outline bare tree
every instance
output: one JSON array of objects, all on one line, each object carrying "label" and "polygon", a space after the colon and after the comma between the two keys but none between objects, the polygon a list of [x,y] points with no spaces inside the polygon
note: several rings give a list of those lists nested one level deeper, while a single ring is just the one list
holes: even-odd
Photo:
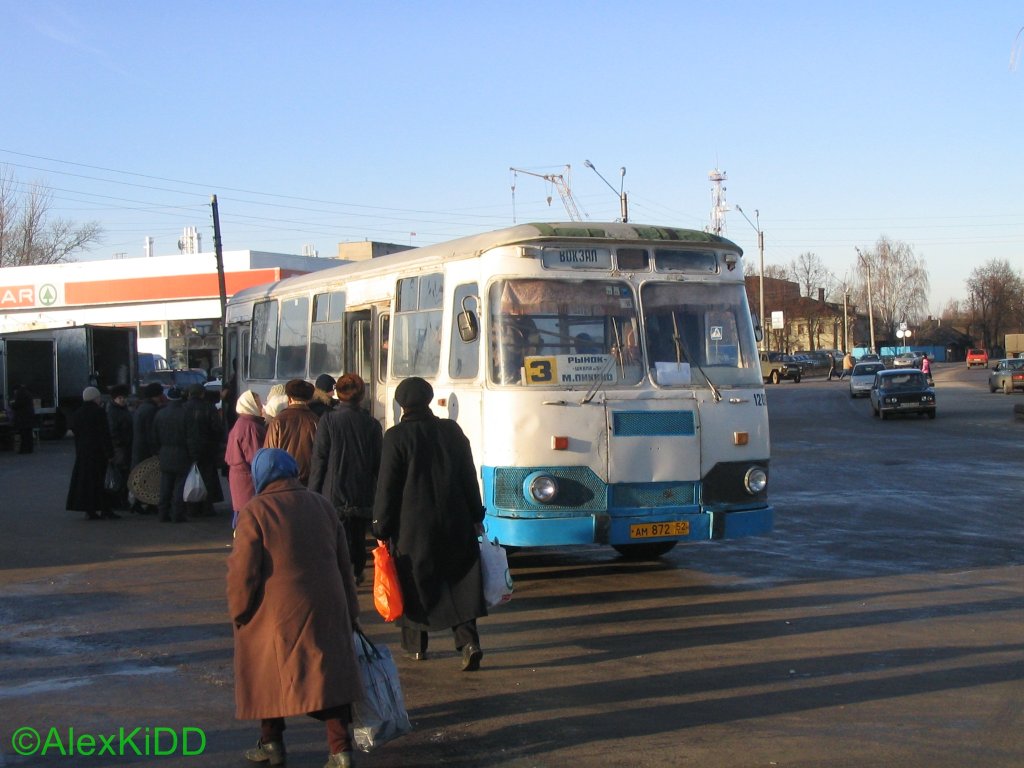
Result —
[{"label": "bare tree", "polygon": [[1019,327],[1024,303],[1024,280],[1013,269],[1007,260],[993,259],[981,267],[975,268],[967,282],[968,294],[967,304],[972,327],[975,333],[980,332],[983,346],[990,350],[1003,345],[1004,334]]},{"label": "bare tree", "polygon": [[918,324],[927,314],[928,297],[930,288],[928,273],[923,259],[916,256],[911,245],[881,236],[872,250],[858,251],[858,304],[865,308],[869,305],[867,286],[869,279],[871,286],[871,302],[881,338],[893,339],[900,323]]},{"label": "bare tree", "polygon": [[50,216],[52,194],[49,189],[38,183],[31,185],[27,192],[17,193],[18,184],[13,174],[0,166],[0,267],[52,264],[72,261],[74,253],[100,241],[103,231],[97,222],[89,222],[80,225]]},{"label": "bare tree", "polygon": [[819,256],[811,252],[806,252],[801,254],[791,263],[789,268],[791,279],[798,283],[801,289],[801,295],[812,299],[817,297],[819,289],[824,288],[827,294],[831,292],[833,277]]}]

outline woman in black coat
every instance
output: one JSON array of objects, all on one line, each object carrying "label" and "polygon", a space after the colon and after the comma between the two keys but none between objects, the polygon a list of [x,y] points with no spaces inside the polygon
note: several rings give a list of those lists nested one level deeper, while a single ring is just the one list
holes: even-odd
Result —
[{"label": "woman in black coat", "polygon": [[107,467],[114,454],[106,413],[99,404],[100,392],[96,387],[87,387],[83,392],[83,405],[71,414],[68,425],[74,434],[76,454],[65,509],[84,511],[88,519],[115,518],[121,517],[110,510],[110,500],[104,488],[104,481]]},{"label": "woman in black coat", "polygon": [[418,660],[426,657],[428,632],[451,627],[457,649],[462,652],[463,671],[476,671],[482,657],[475,619],[487,614],[483,597],[478,536],[483,534],[483,508],[469,441],[456,422],[434,416],[429,407],[434,392],[428,382],[415,376],[400,383],[394,397],[403,410],[402,422],[385,432],[374,510],[373,530],[376,537],[387,542],[396,563],[402,590],[404,614],[397,622],[402,629],[403,651]]},{"label": "woman in black coat", "polygon": [[382,431],[380,423],[359,406],[365,394],[365,383],[359,375],[349,373],[336,380],[335,389],[340,404],[334,409],[325,412],[318,423],[311,461],[309,489],[322,494],[333,504],[344,525],[356,582],[361,584],[367,560],[366,547],[366,530],[372,514],[382,447]]}]

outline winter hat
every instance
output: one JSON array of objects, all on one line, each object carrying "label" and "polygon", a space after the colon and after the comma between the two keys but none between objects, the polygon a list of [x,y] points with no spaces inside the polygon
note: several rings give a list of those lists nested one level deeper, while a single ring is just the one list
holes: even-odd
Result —
[{"label": "winter hat", "polygon": [[285,384],[285,394],[289,398],[308,402],[313,396],[314,388],[312,384],[302,379],[293,379]]},{"label": "winter hat", "polygon": [[365,383],[361,377],[356,374],[344,374],[337,382],[335,386],[335,391],[339,401],[357,403],[362,401],[365,390]]},{"label": "winter hat", "polygon": [[150,382],[142,389],[141,396],[144,398],[153,398],[162,396],[163,392],[163,386],[158,382]]},{"label": "winter hat", "polygon": [[331,392],[335,387],[336,382],[334,378],[328,374],[325,373],[320,375],[315,382],[315,388],[325,392]]},{"label": "winter hat", "polygon": [[83,402],[92,402],[100,399],[101,394],[98,388],[91,386],[84,388],[82,395]]},{"label": "winter hat", "polygon": [[408,409],[423,408],[429,405],[433,397],[433,390],[430,384],[422,378],[412,377],[402,381],[398,386],[395,392],[395,399],[402,408]]}]

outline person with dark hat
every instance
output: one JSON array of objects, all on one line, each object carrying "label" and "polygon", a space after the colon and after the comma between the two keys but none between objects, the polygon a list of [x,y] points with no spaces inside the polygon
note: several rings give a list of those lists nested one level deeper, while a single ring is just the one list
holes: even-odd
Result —
[{"label": "person with dark hat", "polygon": [[349,553],[357,583],[361,583],[367,560],[366,545],[366,529],[372,513],[382,446],[382,429],[378,421],[360,407],[365,391],[365,382],[356,374],[345,374],[334,384],[339,404],[337,408],[323,416],[318,425],[313,450],[309,488],[323,495],[333,504],[344,524],[348,541]]},{"label": "person with dark hat", "polygon": [[133,424],[132,415],[127,406],[127,398],[130,392],[128,385],[117,384],[109,389],[110,400],[106,406],[106,415],[114,452],[112,464],[120,478],[120,488],[110,491],[113,509],[128,509],[128,496],[127,479],[131,468],[133,433]]},{"label": "person with dark hat", "polygon": [[[158,382],[150,382],[143,387],[139,393],[140,400],[132,416],[133,430],[131,469],[158,453],[153,440],[153,423],[157,413],[164,400],[163,386]],[[132,505],[131,509],[133,513],[145,514],[154,512],[155,508],[136,500]]]},{"label": "person with dark hat", "polygon": [[336,382],[334,378],[328,374],[324,373],[317,378],[314,384],[314,389],[313,396],[309,403],[309,408],[319,419],[326,413],[330,412],[335,408],[334,393]]},{"label": "person with dark hat", "polygon": [[194,516],[214,514],[214,504],[224,500],[218,470],[219,458],[223,456],[221,447],[224,442],[223,425],[217,410],[207,397],[204,385],[197,383],[189,386],[187,400],[184,406],[186,442],[190,461],[198,467],[206,490],[206,495],[202,502],[187,503],[187,507]]},{"label": "person with dark hat", "polygon": [[100,404],[101,394],[98,388],[91,386],[84,388],[82,395],[83,404],[71,414],[68,425],[74,434],[75,446],[75,457],[65,509],[84,511],[88,519],[93,520],[102,518],[115,519],[121,517],[110,510],[110,500],[104,488],[104,481],[108,464],[114,454],[106,414]]},{"label": "person with dark hat", "polygon": [[167,404],[156,414],[153,424],[153,442],[159,457],[161,474],[159,508],[160,522],[171,522],[173,512],[173,521],[179,523],[187,521],[186,510],[183,493],[185,483],[191,465],[187,444],[183,393],[178,387],[171,387],[166,393]]},{"label": "person with dark hat", "polygon": [[462,652],[462,671],[477,671],[483,656],[475,619],[487,615],[483,595],[478,536],[483,534],[483,509],[478,481],[469,441],[455,421],[436,417],[429,407],[434,393],[429,383],[417,376],[400,382],[394,397],[402,409],[401,422],[385,432],[374,508],[373,532],[377,539],[387,542],[396,563],[402,591],[404,613],[397,622],[402,632],[402,646],[406,654],[417,660],[426,658],[428,632],[450,628],[454,635],[456,649]]},{"label": "person with dark hat", "polygon": [[264,444],[266,448],[282,448],[294,457],[299,467],[299,479],[304,485],[308,483],[311,466],[311,455],[319,418],[313,414],[308,405],[313,396],[313,385],[302,379],[293,379],[285,384],[285,393],[289,404],[269,423]]}]

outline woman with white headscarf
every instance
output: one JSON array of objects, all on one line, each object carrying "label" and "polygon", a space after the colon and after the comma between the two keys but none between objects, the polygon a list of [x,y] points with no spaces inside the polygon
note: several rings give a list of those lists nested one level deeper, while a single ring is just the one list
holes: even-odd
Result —
[{"label": "woman with white headscarf", "polygon": [[228,476],[233,514],[232,527],[236,527],[238,512],[255,494],[251,471],[251,465],[257,451],[262,448],[267,428],[263,416],[263,408],[258,394],[248,389],[240,395],[236,402],[236,420],[227,438],[225,461],[228,467]]}]

